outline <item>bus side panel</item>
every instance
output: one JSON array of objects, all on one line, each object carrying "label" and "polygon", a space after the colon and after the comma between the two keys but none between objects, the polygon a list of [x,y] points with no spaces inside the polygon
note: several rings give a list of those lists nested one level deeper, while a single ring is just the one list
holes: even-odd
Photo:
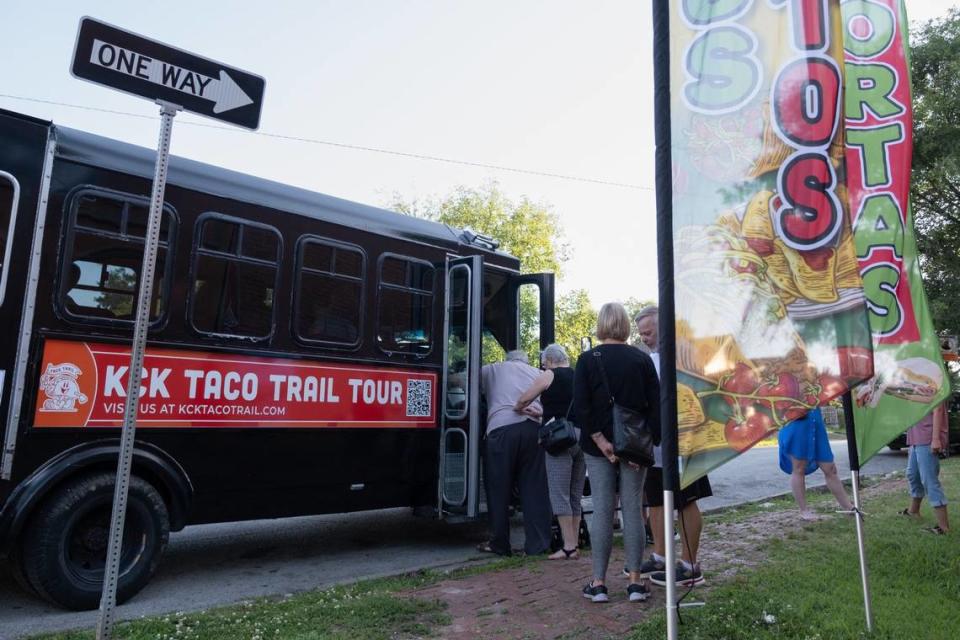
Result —
[{"label": "bus side panel", "polygon": [[[0,430],[0,449],[13,445],[4,441],[14,381],[14,368],[28,274],[29,257],[36,217],[46,145],[50,127],[40,122],[0,113],[0,170],[13,175],[19,188],[19,195],[15,227],[12,236],[10,260],[1,267],[7,271],[6,286],[0,311],[0,369],[3,381],[0,391],[0,415],[2,419]],[[14,485],[0,479],[0,508]],[[7,240],[10,211],[1,211],[2,239]],[[2,260],[6,242],[0,245],[0,260]],[[14,465],[19,461],[15,455]]]},{"label": "bus side panel", "polygon": [[[149,336],[150,347],[181,348],[227,354],[308,360],[337,365],[348,364],[438,372],[442,354],[442,273],[438,270],[434,292],[433,351],[424,358],[384,353],[376,347],[377,259],[383,251],[439,262],[444,252],[335,225],[169,185],[165,199],[179,217],[168,316]],[[137,439],[157,445],[181,465],[195,490],[189,523],[229,521],[427,504],[435,502],[439,436],[436,428],[163,428],[138,428]],[[192,326],[189,315],[194,239],[197,217],[211,211],[277,227],[283,239],[273,336],[267,341],[253,342],[199,334]],[[290,335],[296,241],[307,233],[362,246],[367,256],[365,310],[362,346],[354,351],[322,349],[299,343]],[[62,161],[55,165],[35,326],[36,335],[25,406],[35,407],[44,341],[54,339],[120,344],[129,343],[131,331],[125,327],[83,323],[61,316],[55,306],[70,195],[78,186],[92,185],[141,196],[149,195],[149,180]],[[33,413],[25,410],[21,478],[64,449],[80,443],[120,435],[116,428],[31,428]]]}]

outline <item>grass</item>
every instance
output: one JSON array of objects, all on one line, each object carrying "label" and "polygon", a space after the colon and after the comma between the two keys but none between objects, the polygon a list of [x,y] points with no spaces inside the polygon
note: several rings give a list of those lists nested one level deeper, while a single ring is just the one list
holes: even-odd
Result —
[{"label": "grass", "polygon": [[[881,640],[907,638],[952,639],[960,636],[960,526],[947,536],[935,536],[920,530],[934,523],[932,511],[925,502],[920,523],[895,514],[908,503],[905,490],[884,494],[866,501],[866,540],[876,632],[866,635],[854,529],[849,518],[832,518],[771,537],[756,550],[768,559],[757,569],[745,570],[729,581],[697,592],[707,606],[682,610],[680,637],[710,640],[749,638],[805,639],[866,638]],[[435,636],[450,620],[443,602],[408,597],[411,589],[445,580],[522,567],[542,572],[541,560],[514,557],[470,565],[451,573],[429,571],[393,578],[379,579],[276,599],[262,599],[238,605],[189,614],[180,613],[119,624],[113,636],[127,640],[230,640],[409,639]],[[728,510],[708,516],[712,521],[747,522],[760,512],[796,508],[790,496]],[[630,633],[635,640],[666,635],[663,612],[660,608]],[[948,497],[960,498],[960,458],[943,462],[941,477]],[[86,640],[94,636],[90,630],[40,636],[35,640]],[[834,501],[829,494],[811,490],[808,501],[824,510]]]},{"label": "grass", "polygon": [[[430,572],[394,578],[380,579],[296,595],[283,599],[261,599],[234,606],[195,613],[179,613],[118,624],[113,637],[129,640],[235,640],[240,638],[257,640],[384,639],[428,637],[437,628],[448,622],[443,602],[394,598],[394,592],[415,587],[435,579]],[[84,630],[37,636],[46,640],[87,640],[94,637],[93,631]]]},{"label": "grass", "polygon": [[[299,594],[284,599],[264,598],[232,606],[193,613],[178,613],[117,624],[114,638],[126,640],[320,640],[390,639],[395,640],[430,637],[441,627],[449,623],[445,603],[397,596],[402,592],[446,579],[464,578],[482,573],[538,564],[536,559],[511,557],[473,564],[449,572],[424,571],[397,577],[375,579]],[[31,640],[88,640],[95,637],[92,630],[77,630],[31,637]]]},{"label": "grass", "polygon": [[[931,508],[924,502],[922,524],[895,514],[908,503],[905,487],[902,492],[882,495],[865,503],[865,534],[874,619],[874,634],[866,633],[854,526],[845,518],[830,518],[795,533],[770,539],[761,550],[769,560],[764,564],[702,594],[707,603],[704,607],[681,609],[680,637],[710,640],[749,638],[808,639],[852,638],[889,639],[920,638],[932,640],[960,638],[960,531],[956,527],[949,536],[935,536],[920,530],[935,523]],[[960,497],[960,460],[952,459],[942,464],[941,476],[947,496]],[[662,611],[633,629],[632,638],[664,637],[665,621]]]}]

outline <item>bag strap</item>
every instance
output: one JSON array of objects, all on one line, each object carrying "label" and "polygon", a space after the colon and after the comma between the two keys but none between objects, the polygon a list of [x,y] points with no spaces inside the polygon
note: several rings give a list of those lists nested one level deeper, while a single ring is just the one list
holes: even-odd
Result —
[{"label": "bag strap", "polygon": [[602,360],[602,356],[598,349],[594,349],[593,354],[596,359],[595,361],[599,367],[599,369],[603,386],[608,396],[610,405],[614,405],[615,400],[611,393],[605,369]]}]

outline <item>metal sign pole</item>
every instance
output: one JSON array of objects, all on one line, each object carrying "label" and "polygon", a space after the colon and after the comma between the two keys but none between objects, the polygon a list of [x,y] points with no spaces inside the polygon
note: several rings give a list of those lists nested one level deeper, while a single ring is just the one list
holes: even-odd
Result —
[{"label": "metal sign pole", "polygon": [[868,633],[873,633],[873,618],[865,546],[863,524],[863,515],[861,511],[860,490],[859,492],[860,478],[860,471],[852,471],[853,498],[856,521],[856,530],[860,568],[864,600],[864,606],[866,621],[866,626]]},{"label": "metal sign pole", "polygon": [[667,629],[667,640],[676,640],[678,636],[678,609],[676,579],[676,554],[674,534],[674,492],[665,490],[663,495],[664,529],[663,533],[665,546],[665,598]]},{"label": "metal sign pole", "polygon": [[860,466],[855,429],[855,422],[851,390],[848,390],[842,397],[850,466],[858,551],[866,621],[866,627],[869,634],[873,632],[873,617],[863,527],[863,514],[861,510],[860,487]]},{"label": "metal sign pole", "polygon": [[120,448],[102,593],[96,632],[96,640],[108,640],[112,637],[124,524],[133,452],[143,364],[153,290],[153,283],[157,256],[173,119],[181,107],[160,101],[161,124],[145,244],[132,346]]}]

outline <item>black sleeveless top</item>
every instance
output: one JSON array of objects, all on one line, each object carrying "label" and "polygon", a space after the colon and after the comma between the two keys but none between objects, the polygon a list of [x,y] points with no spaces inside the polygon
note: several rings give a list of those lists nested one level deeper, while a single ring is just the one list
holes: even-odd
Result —
[{"label": "black sleeveless top", "polygon": [[[574,381],[574,370],[569,367],[559,367],[552,369],[554,380],[546,390],[542,392],[540,399],[543,409],[542,424],[554,417],[566,417],[573,397]],[[574,422],[575,412],[570,411],[570,421]]]}]

